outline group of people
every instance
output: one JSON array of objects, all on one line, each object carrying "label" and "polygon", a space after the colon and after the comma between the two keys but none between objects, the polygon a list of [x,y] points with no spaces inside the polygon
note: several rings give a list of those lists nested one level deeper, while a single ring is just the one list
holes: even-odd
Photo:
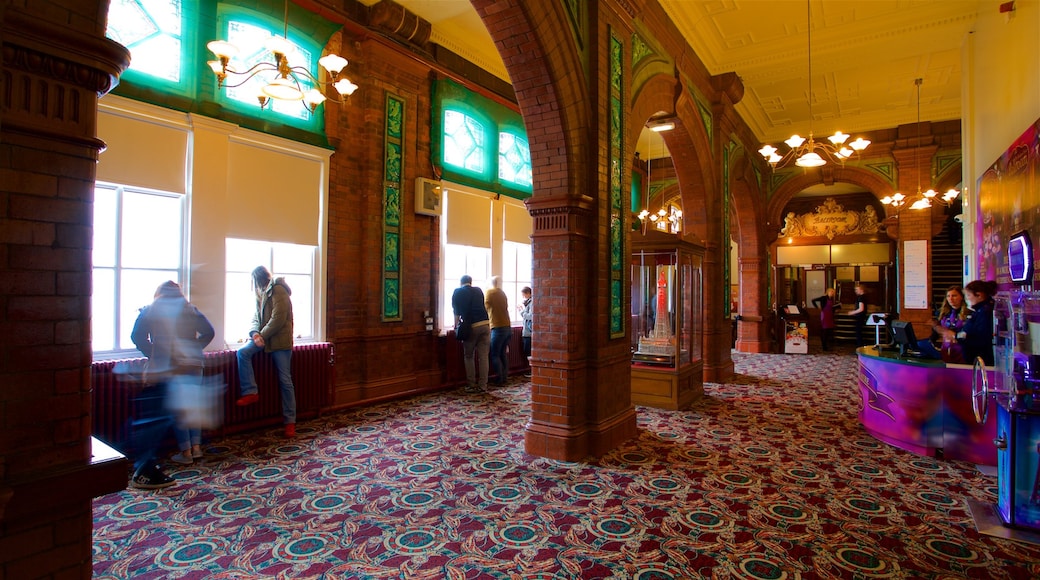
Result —
[{"label": "group of people", "polygon": [[[208,410],[191,413],[190,408],[208,404],[207,398],[202,396],[204,349],[214,339],[214,328],[205,315],[186,300],[179,285],[171,280],[159,285],[149,306],[142,308],[135,322],[131,337],[135,345],[147,358],[146,373],[137,394],[135,414],[132,425],[135,457],[131,486],[142,489],[161,489],[176,483],[160,467],[158,457],[163,441],[173,426],[179,450],[170,460],[187,466],[204,458],[200,419]],[[273,278],[265,266],[257,266],[251,276],[256,305],[248,342],[237,353],[240,395],[236,402],[239,406],[255,404],[259,398],[252,362],[258,352],[269,352],[276,366],[281,394],[284,429],[286,437],[295,437],[295,391],[291,375],[291,359],[293,343],[293,318],[290,288],[283,278]],[[196,400],[184,401],[186,395]]]},{"label": "group of people", "polygon": [[972,364],[976,358],[981,358],[985,364],[990,366],[994,365],[993,334],[993,316],[997,284],[993,281],[975,280],[966,285],[963,289],[959,286],[952,286],[947,289],[944,300],[937,317],[931,321],[932,335],[938,342],[933,344],[932,338],[918,340],[918,347],[921,352],[927,355],[947,362]]},{"label": "group of people", "polygon": [[[988,365],[994,365],[994,354],[992,345],[994,296],[997,290],[996,282],[976,280],[963,287],[953,285],[947,289],[943,303],[936,317],[931,322],[932,336],[918,341],[918,349],[925,355],[951,363],[972,363],[978,356]],[[828,351],[833,340],[836,313],[841,306],[835,298],[836,292],[834,288],[828,288],[824,295],[812,300],[813,305],[820,310],[821,337],[822,349]],[[856,346],[864,346],[863,331],[867,317],[867,303],[864,286],[858,283],[855,287],[856,303],[850,313],[856,319]]]},{"label": "group of people", "polygon": [[[496,385],[505,386],[509,373],[508,345],[512,335],[512,326],[507,297],[501,286],[501,276],[491,277],[491,286],[486,294],[478,287],[473,287],[471,275],[462,275],[460,285],[452,294],[452,305],[456,329],[462,322],[469,326],[470,332],[463,340],[464,362],[467,380],[467,390],[474,392],[488,390],[489,361],[496,375]],[[524,301],[518,307],[522,322],[522,340],[523,356],[531,357],[531,340],[533,332],[532,290],[529,286],[521,289]]]},{"label": "group of people", "polygon": [[[822,351],[829,351],[832,343],[836,326],[835,315],[842,305],[836,299],[836,289],[828,288],[823,296],[812,299],[813,306],[820,309],[821,337]],[[866,323],[868,308],[865,287],[861,284],[856,284],[854,288],[855,296],[855,304],[849,314],[853,316],[855,324],[855,339],[857,347],[864,345],[864,327]]]}]

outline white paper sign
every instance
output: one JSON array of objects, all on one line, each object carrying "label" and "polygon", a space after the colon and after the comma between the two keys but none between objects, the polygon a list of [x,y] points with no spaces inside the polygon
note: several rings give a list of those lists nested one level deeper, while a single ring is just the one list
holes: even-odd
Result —
[{"label": "white paper sign", "polygon": [[927,240],[909,240],[904,243],[904,262],[903,266],[904,278],[904,308],[913,309],[928,309],[928,282],[927,278],[928,272],[927,266],[928,244]]}]

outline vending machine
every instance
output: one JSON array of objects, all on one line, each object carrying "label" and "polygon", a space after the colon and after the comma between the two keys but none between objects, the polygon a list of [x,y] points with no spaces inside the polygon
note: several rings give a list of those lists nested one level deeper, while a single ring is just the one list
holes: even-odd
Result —
[{"label": "vending machine", "polygon": [[977,420],[983,423],[991,405],[997,416],[997,435],[993,443],[997,446],[998,499],[995,512],[1003,526],[1026,534],[994,534],[1021,540],[1040,542],[1040,488],[1040,291],[1032,291],[1032,245],[1025,231],[1012,237],[1009,247],[1009,269],[1018,289],[999,292],[995,299],[994,320],[994,385],[986,385],[984,372],[980,375],[981,364],[977,362],[973,390],[973,403]]}]

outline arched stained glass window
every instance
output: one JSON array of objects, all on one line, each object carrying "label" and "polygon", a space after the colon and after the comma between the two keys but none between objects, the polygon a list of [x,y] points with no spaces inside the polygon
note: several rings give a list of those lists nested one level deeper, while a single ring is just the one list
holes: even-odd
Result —
[{"label": "arched stained glass window", "polygon": [[533,186],[532,169],[529,146],[526,140],[509,132],[500,132],[499,137],[499,161],[498,166],[500,179],[528,188]]},{"label": "arched stained glass window", "polygon": [[[234,20],[228,21],[227,40],[239,48],[240,52],[229,61],[229,69],[242,72],[264,61],[273,62],[273,56],[264,44],[274,35],[269,29],[258,25]],[[239,86],[231,86],[236,83],[234,77],[229,77],[226,93],[229,98],[253,106],[258,106],[257,96],[263,86],[272,81],[278,74],[272,71],[258,74]],[[309,118],[309,113],[299,101],[290,101],[271,99],[267,106],[281,114],[305,120]],[[289,42],[294,48],[293,52],[287,55],[290,66],[303,66],[309,70],[313,69],[311,52],[301,47],[290,38]],[[296,75],[301,93],[313,88],[313,84],[301,75]]]},{"label": "arched stained glass window", "polygon": [[448,109],[444,114],[444,150],[443,154],[444,162],[479,174],[484,174],[486,170],[486,150],[484,125],[477,120],[460,112]]},{"label": "arched stained glass window", "polygon": [[126,47],[132,55],[130,70],[153,76],[175,83],[180,82],[182,65],[182,11],[181,0],[112,0],[109,8],[107,36]]}]

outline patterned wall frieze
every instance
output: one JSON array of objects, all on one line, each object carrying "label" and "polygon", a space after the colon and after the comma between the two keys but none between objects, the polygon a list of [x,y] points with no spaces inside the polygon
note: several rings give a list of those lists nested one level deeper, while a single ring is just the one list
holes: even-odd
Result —
[{"label": "patterned wall frieze", "polygon": [[587,12],[587,4],[586,0],[564,0],[563,4],[569,18],[573,34],[580,50],[584,50],[584,39],[586,36],[585,28],[587,20],[586,16]]},{"label": "patterned wall frieze", "polygon": [[881,176],[890,184],[895,186],[897,176],[895,163],[891,160],[886,160],[886,161],[870,163],[863,163],[862,166]]},{"label": "patterned wall frieze", "polygon": [[952,168],[958,165],[962,162],[962,156],[960,150],[945,152],[938,152],[934,159],[934,175],[938,177],[945,175]]},{"label": "patterned wall frieze", "polygon": [[675,70],[675,63],[670,54],[659,45],[654,37],[639,20],[634,22],[636,29],[629,37],[631,48],[629,59],[632,72],[631,77],[631,94],[634,99],[650,79],[658,75],[674,76]]},{"label": "patterned wall frieze", "polygon": [[400,321],[402,317],[400,305],[401,287],[401,204],[403,173],[404,173],[403,156],[405,101],[387,91],[385,101],[384,166],[383,191],[382,290],[382,321]]},{"label": "patterned wall frieze", "polygon": [[624,46],[613,30],[610,31],[609,62],[609,81],[610,119],[608,141],[608,163],[610,168],[608,189],[609,201],[609,250],[610,294],[609,331],[611,338],[624,337],[626,332],[625,297],[628,256],[625,242],[626,238],[625,216],[622,187],[624,171],[621,169],[626,166],[623,140],[625,123],[623,108],[624,99],[623,82],[623,58]]},{"label": "patterned wall frieze", "polygon": [[627,14],[631,18],[635,19],[638,13],[638,8],[634,5],[632,1],[628,0],[614,0],[617,6]]},{"label": "patterned wall frieze", "polygon": [[632,36],[632,62],[633,68],[637,67],[642,60],[655,54],[654,51],[639,34],[635,33]]}]

